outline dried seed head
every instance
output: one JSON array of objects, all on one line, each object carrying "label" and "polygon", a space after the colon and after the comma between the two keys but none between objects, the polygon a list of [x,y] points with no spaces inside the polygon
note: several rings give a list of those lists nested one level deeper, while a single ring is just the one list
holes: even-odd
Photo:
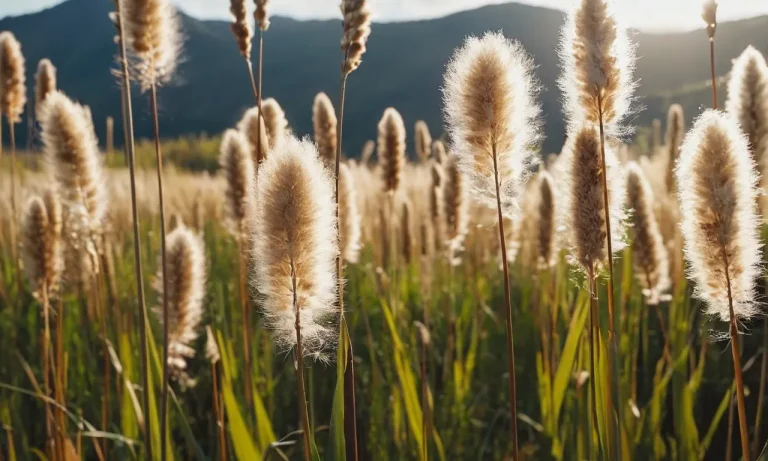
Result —
[{"label": "dried seed head", "polygon": [[440,140],[433,141],[431,150],[433,159],[439,164],[443,163],[446,157],[446,150],[444,142]]},{"label": "dried seed head", "polygon": [[695,295],[707,304],[707,313],[719,316],[722,321],[730,321],[729,298],[733,300],[733,311],[737,320],[746,320],[759,312],[755,300],[755,280],[760,274],[760,244],[758,236],[759,220],[755,213],[755,206],[757,177],[752,160],[748,153],[748,143],[735,118],[721,111],[707,110],[695,122],[684,142],[676,171],[678,183],[682,219],[681,230],[685,244],[684,252],[689,264],[689,276],[696,284]]},{"label": "dried seed head", "polygon": [[56,69],[48,58],[44,58],[39,61],[36,74],[35,75],[35,112],[38,119],[42,104],[47,96],[49,94],[57,89]]},{"label": "dried seed head", "polygon": [[705,0],[703,5],[702,12],[702,18],[706,25],[706,30],[710,41],[714,40],[716,29],[717,24],[716,15],[718,4],[715,0]]},{"label": "dried seed head", "polygon": [[358,212],[357,197],[354,180],[348,166],[343,163],[339,165],[339,186],[338,195],[339,217],[340,247],[341,256],[349,263],[357,263],[359,259],[361,230],[361,220]]},{"label": "dried seed head", "polygon": [[279,144],[284,138],[288,132],[288,123],[284,112],[278,102],[273,98],[267,98],[262,101],[262,107],[264,122],[266,129],[268,142],[268,146],[270,151],[279,147]]},{"label": "dried seed head", "polygon": [[256,21],[257,27],[263,32],[269,29],[270,22],[268,18],[267,7],[269,0],[255,0],[256,8],[254,12],[254,16]]},{"label": "dried seed head", "polygon": [[127,44],[136,57],[135,73],[144,91],[155,85],[159,85],[169,81],[177,66],[181,49],[181,32],[176,10],[168,0],[131,0],[123,3],[124,8],[123,25],[125,29]]},{"label": "dried seed head", "polygon": [[500,33],[486,33],[482,38],[470,37],[451,59],[444,77],[445,81],[443,91],[445,116],[453,142],[452,150],[459,160],[459,166],[469,182],[469,189],[482,204],[495,209],[497,205],[497,176],[503,214],[513,216],[519,207],[519,196],[522,186],[528,178],[528,168],[535,160],[533,147],[540,137],[538,117],[540,109],[534,100],[538,88],[532,74],[532,61],[520,44],[507,39]]},{"label": "dried seed head", "polygon": [[446,237],[449,248],[452,252],[460,250],[468,229],[468,204],[466,186],[466,179],[459,167],[458,159],[454,155],[450,155],[446,160],[444,182],[442,189],[443,193],[446,223]]},{"label": "dried seed head", "polygon": [[405,164],[405,128],[402,118],[397,110],[391,107],[386,109],[381,120],[378,125],[378,158],[385,189],[388,192],[396,192],[400,187],[402,171]]},{"label": "dried seed head", "polygon": [[737,119],[742,130],[746,134],[752,156],[758,167],[758,171],[762,172],[768,151],[768,66],[762,53],[750,45],[738,58],[734,60],[728,85],[728,97],[725,105],[727,112]]},{"label": "dried seed head", "polygon": [[250,60],[251,50],[251,41],[253,33],[247,19],[247,10],[245,0],[230,0],[230,11],[233,17],[233,21],[230,27],[233,34],[237,42],[238,48],[241,54],[245,59]]},{"label": "dried seed head", "polygon": [[415,238],[413,228],[413,213],[412,206],[409,200],[406,198],[402,203],[400,210],[400,228],[401,234],[400,238],[401,248],[401,252],[405,265],[410,265],[413,255],[415,243],[414,242]]},{"label": "dried seed head", "polygon": [[655,203],[652,190],[639,166],[632,161],[626,168],[626,194],[627,206],[630,210],[630,220],[633,237],[632,242],[632,259],[635,269],[635,277],[642,288],[648,304],[653,305],[658,304],[661,297],[670,286],[668,257],[667,252],[654,212]]},{"label": "dried seed head", "polygon": [[443,196],[443,192],[441,187],[432,187],[430,190],[430,211],[431,223],[434,231],[432,232],[436,251],[440,252],[444,250],[445,246],[446,223],[445,210],[445,204]]},{"label": "dried seed head", "polygon": [[431,148],[432,140],[428,126],[423,120],[420,120],[415,123],[414,131],[415,147],[417,158],[423,162],[427,160],[431,153]]},{"label": "dried seed head", "polygon": [[371,13],[369,9],[367,0],[342,0],[340,6],[343,19],[342,25],[343,31],[341,42],[341,49],[345,56],[342,65],[342,73],[345,77],[360,66],[362,60],[362,56],[366,50],[366,43],[371,31]]},{"label": "dried seed head", "polygon": [[665,179],[667,190],[671,192],[676,189],[675,185],[674,170],[685,133],[685,122],[683,109],[681,105],[677,104],[673,104],[668,108],[667,123],[667,127],[665,136],[665,140],[667,152],[667,170]]},{"label": "dried seed head", "polygon": [[206,345],[205,349],[206,353],[206,358],[213,364],[217,363],[221,357],[219,348],[215,337],[210,327],[211,326],[206,326]]},{"label": "dried seed head", "polygon": [[[38,297],[49,296],[58,285],[62,268],[62,263],[60,247],[60,240],[52,231],[45,204],[39,197],[31,197],[27,203],[22,226],[24,269]],[[47,291],[43,295],[43,290]]]},{"label": "dried seed head", "polygon": [[556,262],[555,239],[556,218],[555,213],[555,199],[553,179],[549,173],[543,171],[539,173],[539,180],[538,187],[539,191],[537,212],[538,232],[538,255],[539,265],[544,268],[552,267]]},{"label": "dried seed head", "polygon": [[231,129],[224,132],[220,152],[219,162],[226,179],[226,202],[229,220],[229,230],[237,238],[244,236],[248,220],[251,216],[252,198],[254,183],[254,166],[251,156],[251,151],[246,138],[241,132]]},{"label": "dried seed head", "polygon": [[558,82],[565,98],[564,106],[570,134],[586,123],[596,123],[602,118],[606,133],[611,136],[622,134],[627,131],[622,122],[629,112],[636,84],[633,75],[635,63],[635,49],[629,40],[626,28],[616,19],[613,0],[579,0],[568,14],[565,25],[562,29],[559,50],[562,74]]},{"label": "dried seed head", "polygon": [[252,244],[255,267],[253,284],[262,297],[261,304],[267,323],[273,331],[277,343],[284,348],[293,348],[296,344],[297,309],[305,354],[320,357],[334,342],[337,335],[336,324],[338,313],[336,306],[337,281],[335,275],[335,259],[338,254],[332,179],[328,170],[324,168],[312,143],[307,140],[300,141],[288,135],[262,165],[257,183],[257,203]]},{"label": "dried seed head", "polygon": [[7,118],[10,122],[19,123],[26,103],[26,95],[24,61],[24,57],[19,43],[11,32],[5,31],[0,33],[0,114]]},{"label": "dried seed head", "polygon": [[324,161],[326,165],[335,165],[336,152],[337,148],[337,120],[334,108],[332,103],[326,94],[321,92],[316,95],[313,106],[312,117],[314,132],[314,139],[318,149],[320,156]]},{"label": "dried seed head", "polygon": [[60,200],[58,194],[55,190],[56,189],[48,188],[44,194],[43,199],[46,208],[49,224],[48,228],[54,239],[61,239],[63,222],[61,201]]},{"label": "dried seed head", "polygon": [[239,122],[236,129],[246,136],[250,147],[252,160],[256,171],[258,171],[259,164],[265,159],[269,149],[268,134],[263,117],[259,117],[259,111],[258,107],[254,107],[247,110]]}]

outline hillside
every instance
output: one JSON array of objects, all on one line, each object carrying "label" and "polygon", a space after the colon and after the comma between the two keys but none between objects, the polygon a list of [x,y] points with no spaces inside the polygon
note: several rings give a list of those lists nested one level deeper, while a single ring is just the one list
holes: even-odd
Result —
[{"label": "hillside", "polygon": [[[556,48],[563,12],[511,3],[476,9],[433,20],[375,24],[363,65],[349,79],[344,144],[349,152],[356,153],[366,139],[375,138],[376,124],[386,106],[394,106],[401,112],[409,129],[417,119],[427,120],[435,136],[441,132],[441,85],[444,66],[455,47],[469,34],[480,34],[487,30],[503,30],[506,35],[519,39],[535,59],[537,75],[545,90],[540,97],[548,133],[543,150],[558,151],[564,139],[559,92],[555,83],[558,74]],[[119,91],[110,70],[114,65],[113,27],[107,16],[113,5],[103,0],[70,0],[42,12],[0,20],[0,30],[11,30],[21,42],[27,60],[28,76],[31,80],[38,60],[48,56],[58,68],[59,86],[70,95],[91,107],[102,140],[104,118],[120,107]],[[184,59],[174,82],[160,91],[161,131],[164,136],[201,132],[217,133],[234,124],[253,101],[243,64],[226,21],[202,21],[182,15],[182,27],[186,37]],[[311,133],[311,102],[317,91],[325,91],[336,101],[338,92],[340,21],[297,21],[276,16],[265,38],[264,95],[275,97],[285,109],[291,126],[300,134]],[[643,124],[663,115],[664,105],[672,98],[655,96],[705,79],[708,74],[708,48],[703,31],[680,34],[635,34],[640,58],[637,71],[647,110],[638,114],[635,122]],[[717,73],[726,74],[732,59],[749,43],[768,52],[768,16],[718,25],[717,46]],[[146,102],[135,90],[137,136],[151,137],[151,126]],[[686,100],[689,115],[693,115],[704,101]],[[121,133],[116,133],[116,142],[121,143]]]}]

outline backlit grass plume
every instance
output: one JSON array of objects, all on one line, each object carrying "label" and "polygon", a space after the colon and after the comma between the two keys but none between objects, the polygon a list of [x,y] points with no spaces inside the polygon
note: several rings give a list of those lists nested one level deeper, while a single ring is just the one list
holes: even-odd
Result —
[{"label": "backlit grass plume", "polygon": [[[330,174],[318,158],[314,145],[306,140],[300,141],[290,136],[285,138],[262,165],[257,183],[257,202],[252,240],[254,268],[253,284],[262,297],[261,302],[262,310],[279,346],[289,349],[297,345],[296,326],[300,325],[303,354],[319,357],[333,345],[337,334],[335,327],[339,315],[335,307],[337,288],[334,267],[337,253],[333,185]],[[300,318],[297,324],[297,313],[294,309],[294,295]]]},{"label": "backlit grass plume", "polygon": [[267,98],[262,101],[262,109],[265,127],[267,132],[268,150],[276,149],[287,133],[288,127],[288,123],[283,110],[277,101],[273,98]]},{"label": "backlit grass plume", "polygon": [[534,145],[540,138],[538,117],[539,109],[534,99],[537,91],[537,85],[532,76],[532,61],[520,44],[507,39],[500,33],[486,33],[482,38],[470,37],[454,54],[447,68],[443,90],[444,110],[449,132],[453,141],[452,150],[458,158],[459,166],[469,181],[468,188],[479,201],[492,208],[497,206],[497,176],[502,210],[505,215],[513,215],[518,205],[520,190],[528,175],[527,169],[534,161]]},{"label": "backlit grass plume", "polygon": [[761,171],[768,153],[768,67],[761,52],[749,45],[738,58],[734,60],[728,85],[728,92],[725,106],[728,113],[737,119],[742,130],[746,134],[751,154],[758,167],[758,171]]},{"label": "backlit grass plume", "polygon": [[252,193],[254,185],[254,166],[251,156],[251,150],[245,135],[238,131],[230,129],[225,132],[222,140],[219,161],[222,171],[226,179],[226,205],[230,232],[238,238],[242,237],[246,229],[247,220],[251,217],[251,210],[253,198]]},{"label": "backlit grass plume", "polygon": [[187,360],[196,354],[192,346],[200,334],[200,324],[203,314],[203,304],[206,294],[206,280],[207,266],[204,245],[200,237],[182,224],[167,235],[167,283],[163,284],[163,269],[158,270],[155,280],[155,288],[160,295],[160,305],[155,310],[159,320],[163,320],[162,302],[164,285],[168,291],[167,295],[169,314],[169,332],[168,362],[172,377],[179,382],[182,387],[189,387],[195,383],[186,372]]},{"label": "backlit grass plume", "polygon": [[56,69],[49,59],[45,58],[40,60],[37,67],[37,71],[35,75],[35,113],[39,114],[42,104],[49,93],[50,94],[57,89]]},{"label": "backlit grass plume", "polygon": [[339,218],[340,250],[341,256],[349,263],[358,263],[361,244],[360,240],[361,236],[361,219],[358,212],[357,197],[354,180],[350,172],[349,167],[345,164],[340,164],[339,173]]},{"label": "backlit grass plume", "polygon": [[317,146],[320,157],[323,159],[326,165],[331,166],[335,165],[335,159],[337,147],[337,119],[333,104],[327,95],[321,92],[315,96],[312,112],[312,119],[314,131],[314,140]]},{"label": "backlit grass plume", "polygon": [[626,28],[616,19],[612,0],[579,0],[569,12],[562,30],[559,49],[562,73],[558,83],[564,95],[564,109],[570,132],[576,131],[583,123],[603,123],[607,135],[618,135],[627,131],[621,124],[629,112],[636,83],[633,79],[635,61],[634,46],[630,43]]},{"label": "backlit grass plume", "polygon": [[11,32],[5,31],[0,33],[0,112],[10,123],[19,123],[26,104],[26,96],[24,60],[20,44]]},{"label": "backlit grass plume", "polygon": [[134,74],[141,84],[143,90],[165,83],[171,78],[177,66],[181,49],[181,35],[176,10],[168,0],[125,0],[123,4],[124,19],[123,23],[126,35],[126,43],[134,54],[136,58]]},{"label": "backlit grass plume", "polygon": [[431,137],[428,126],[423,120],[420,120],[415,123],[414,130],[415,151],[418,159],[423,162],[430,156],[431,152],[432,137]]},{"label": "backlit grass plume", "polygon": [[237,129],[246,136],[250,147],[252,161],[257,172],[260,163],[264,160],[269,149],[269,144],[267,130],[265,126],[263,117],[259,117],[259,107],[252,107],[246,111],[241,120],[238,122]]},{"label": "backlit grass plume", "polygon": [[641,169],[636,163],[630,162],[626,168],[626,194],[627,206],[630,211],[630,218],[632,238],[632,259],[635,269],[635,277],[642,288],[648,305],[656,305],[670,284],[669,273],[668,255],[654,212],[655,203],[652,190]]},{"label": "backlit grass plume", "polygon": [[539,192],[538,196],[537,213],[538,232],[537,241],[538,257],[539,265],[544,268],[552,267],[555,264],[557,255],[555,242],[556,240],[556,226],[555,203],[556,197],[555,192],[554,181],[551,175],[543,170],[538,176],[538,186]]},{"label": "backlit grass plume", "polygon": [[455,155],[451,155],[446,159],[444,171],[442,189],[442,199],[444,204],[445,226],[445,236],[450,252],[450,258],[453,260],[455,252],[461,249],[463,242],[468,230],[468,205],[467,186],[465,177],[459,166],[458,160]]},{"label": "backlit grass plume", "polygon": [[254,13],[254,17],[256,21],[257,26],[262,32],[267,30],[269,28],[270,22],[268,18],[267,6],[270,0],[255,0],[256,7]]},{"label": "backlit grass plume", "polygon": [[685,123],[683,107],[679,104],[673,104],[668,108],[667,119],[667,124],[665,136],[665,144],[667,160],[667,170],[665,180],[667,190],[671,192],[675,190],[675,185],[674,170],[685,133]]},{"label": "backlit grass plume", "polygon": [[366,50],[366,42],[371,32],[371,13],[369,9],[367,0],[342,0],[340,7],[343,18],[342,21],[343,32],[341,42],[341,49],[344,54],[344,59],[342,63],[342,75],[346,76],[353,71],[358,68],[362,61],[362,56]]},{"label": "backlit grass plume", "polygon": [[61,238],[63,225],[62,206],[57,192],[54,189],[50,188],[46,190],[43,196],[43,201],[45,205],[49,222],[48,229],[54,238],[59,239]]},{"label": "backlit grass plume", "polygon": [[233,21],[230,28],[236,40],[240,53],[245,59],[250,60],[251,50],[251,41],[253,32],[247,18],[246,0],[230,0],[230,12],[232,15]]},{"label": "backlit grass plume", "polygon": [[377,153],[383,182],[385,191],[390,192],[395,192],[400,188],[402,172],[405,162],[405,129],[402,117],[396,109],[390,107],[386,109],[378,125],[378,132]]},{"label": "backlit grass plume", "polygon": [[32,196],[26,206],[22,227],[23,253],[24,268],[27,276],[30,281],[37,296],[47,298],[53,290],[57,287],[62,268],[62,263],[60,247],[60,241],[52,227],[54,225],[48,217],[46,205],[40,197]]}]

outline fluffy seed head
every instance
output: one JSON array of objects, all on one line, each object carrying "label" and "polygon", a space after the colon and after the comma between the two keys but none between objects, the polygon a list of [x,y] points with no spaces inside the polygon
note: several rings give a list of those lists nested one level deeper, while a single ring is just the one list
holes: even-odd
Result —
[{"label": "fluffy seed head", "polygon": [[433,186],[430,190],[430,216],[433,229],[432,233],[436,251],[443,251],[445,244],[446,225],[445,208],[445,203],[443,195],[443,191],[441,187]]},{"label": "fluffy seed head", "polygon": [[339,190],[338,195],[339,217],[340,247],[341,256],[349,263],[357,263],[359,258],[361,231],[361,220],[358,212],[357,197],[354,180],[348,166],[343,163],[339,165]]},{"label": "fluffy seed head", "polygon": [[247,10],[245,0],[230,0],[230,11],[233,17],[233,21],[230,27],[235,38],[241,55],[246,59],[250,59],[251,51],[251,41],[253,33],[247,19]]},{"label": "fluffy seed head", "polygon": [[362,56],[366,50],[366,43],[371,31],[371,13],[369,9],[367,0],[342,0],[340,6],[343,19],[342,21],[343,31],[341,42],[341,49],[345,56],[342,66],[342,74],[346,76],[353,71],[358,68],[362,61]]},{"label": "fluffy seed head", "polygon": [[62,209],[61,203],[58,194],[55,189],[50,188],[46,190],[43,196],[43,200],[47,213],[49,225],[49,230],[55,239],[60,239],[61,237],[63,224]]},{"label": "fluffy seed head", "polygon": [[262,101],[262,107],[264,122],[266,129],[268,142],[268,146],[270,151],[279,147],[279,143],[284,139],[288,131],[288,123],[284,112],[278,102],[273,98],[267,98]]},{"label": "fluffy seed head", "polygon": [[674,104],[669,107],[667,117],[667,126],[665,136],[665,141],[667,152],[667,171],[665,180],[668,191],[675,191],[674,169],[685,133],[685,123],[683,107],[679,104]]},{"label": "fluffy seed head", "polygon": [[538,248],[538,258],[540,266],[546,268],[553,266],[556,260],[555,241],[555,232],[556,224],[554,183],[550,174],[543,170],[539,175],[538,190],[539,188],[537,212],[538,232],[537,246]]},{"label": "fluffy seed head", "polygon": [[459,161],[459,166],[469,181],[469,189],[481,203],[496,209],[496,185],[494,159],[497,166],[501,200],[504,214],[512,217],[518,208],[520,191],[528,176],[527,169],[534,161],[534,144],[540,139],[539,108],[533,100],[538,89],[532,74],[532,61],[520,44],[507,39],[500,33],[486,33],[482,38],[470,37],[454,54],[445,73],[443,93],[445,118],[453,141],[452,149]]},{"label": "fluffy seed head", "polygon": [[746,134],[752,156],[761,172],[768,153],[768,66],[762,53],[750,45],[738,58],[734,60],[728,85],[728,95],[725,107],[728,113],[737,119],[742,130]]},{"label": "fluffy seed head", "polygon": [[459,166],[458,160],[455,155],[451,155],[446,159],[444,180],[443,187],[442,186],[446,223],[446,237],[448,245],[451,250],[459,250],[462,245],[468,229],[468,204],[465,177]]},{"label": "fluffy seed head", "polygon": [[400,187],[402,171],[405,163],[405,129],[402,117],[396,109],[390,107],[386,109],[378,125],[378,158],[385,190],[388,192],[396,192]]},{"label": "fluffy seed head", "polygon": [[246,136],[250,147],[252,159],[256,170],[258,170],[258,166],[266,157],[269,147],[268,136],[263,117],[259,117],[259,111],[258,107],[253,107],[246,111],[242,118],[238,123],[237,128],[240,132]]},{"label": "fluffy seed head", "polygon": [[254,166],[251,156],[251,151],[246,138],[241,132],[230,129],[225,132],[222,141],[220,152],[219,163],[226,179],[226,201],[230,232],[235,236],[239,238],[244,235],[247,222],[251,215],[252,195],[254,184]]},{"label": "fluffy seed head", "polygon": [[710,40],[714,40],[716,29],[717,24],[716,15],[718,4],[715,0],[705,0],[702,11],[702,18],[706,24],[706,28],[707,34]]},{"label": "fluffy seed head", "polygon": [[415,239],[413,227],[413,209],[410,201],[406,198],[403,202],[400,208],[400,228],[401,234],[400,238],[401,250],[403,261],[406,265],[410,265],[413,256]]},{"label": "fluffy seed head", "polygon": [[219,348],[215,337],[210,326],[206,326],[206,343],[205,350],[206,358],[213,364],[217,363],[221,357]]},{"label": "fluffy seed head", "polygon": [[423,162],[427,160],[431,153],[431,148],[432,140],[428,126],[423,120],[420,120],[415,123],[414,132],[415,147],[417,158]]},{"label": "fluffy seed head", "polygon": [[254,16],[256,21],[257,27],[263,32],[269,28],[270,22],[268,18],[267,7],[269,0],[255,0],[256,7],[254,12]]},{"label": "fluffy seed head", "polygon": [[334,165],[337,147],[337,119],[333,105],[329,98],[326,94],[321,92],[316,95],[313,106],[312,117],[314,132],[314,139],[321,157],[327,165]]},{"label": "fluffy seed head", "polygon": [[273,331],[277,343],[286,349],[296,346],[296,316],[298,307],[303,348],[306,354],[321,357],[324,351],[333,344],[337,333],[334,325],[339,315],[336,306],[337,281],[335,277],[335,259],[338,253],[332,178],[319,159],[314,145],[307,140],[300,141],[288,135],[262,165],[257,183],[257,203],[252,244],[255,267],[253,284],[262,297],[260,301],[267,323]]},{"label": "fluffy seed head", "polygon": [[127,43],[137,59],[135,63],[137,77],[144,91],[153,86],[168,82],[176,68],[181,48],[181,35],[176,10],[168,0],[130,0],[123,3],[124,11],[123,25],[125,28]]},{"label": "fluffy seed head", "polygon": [[51,224],[44,202],[38,197],[31,197],[27,203],[22,226],[24,269],[38,296],[42,296],[42,290],[47,290],[48,295],[57,287],[62,268],[62,263],[60,249],[60,241],[51,230]]},{"label": "fluffy seed head", "polygon": [[174,378],[186,387],[193,383],[185,372],[187,364],[186,359],[193,357],[195,352],[191,346],[199,335],[200,324],[203,314],[203,304],[206,293],[206,280],[207,266],[204,245],[200,237],[194,232],[181,225],[167,235],[167,283],[163,283],[163,275],[161,267],[155,278],[155,289],[159,292],[160,306],[155,308],[155,312],[162,321],[163,316],[162,307],[163,291],[164,285],[168,291],[167,295],[169,316],[169,352],[168,363]]},{"label": "fluffy seed head", "polygon": [[363,166],[369,166],[371,158],[376,148],[376,143],[372,140],[367,140],[362,149],[361,153],[361,157],[360,164]]},{"label": "fluffy seed head", "polygon": [[727,279],[729,279],[734,315],[739,320],[746,320],[759,311],[755,301],[755,280],[760,274],[760,245],[758,237],[758,220],[755,210],[757,176],[748,149],[747,139],[741,131],[735,118],[721,111],[707,110],[696,120],[683,145],[679,162],[676,170],[682,218],[681,229],[684,240],[684,252],[689,264],[689,276],[696,284],[695,295],[706,303],[708,314],[719,316],[722,321],[730,321]]},{"label": "fluffy seed head", "polygon": [[24,58],[21,51],[21,47],[19,43],[11,32],[5,31],[0,33],[0,113],[13,123],[19,123],[26,103],[26,92],[25,81]]},{"label": "fluffy seed head", "polygon": [[649,305],[656,305],[669,286],[669,268],[667,251],[654,212],[655,203],[651,187],[646,180],[641,168],[635,162],[630,162],[626,168],[626,194],[627,206],[630,210],[630,220],[633,237],[632,242],[632,259],[635,269],[635,276]]},{"label": "fluffy seed head", "polygon": [[49,94],[57,89],[56,69],[49,59],[45,58],[40,60],[37,67],[37,71],[35,75],[35,112],[38,117],[42,104],[47,96]]},{"label": "fluffy seed head", "polygon": [[616,18],[613,8],[613,0],[577,0],[575,6],[569,11],[561,35],[559,50],[562,72],[558,83],[564,95],[564,107],[570,133],[580,128],[583,123],[598,123],[601,112],[606,134],[619,135],[627,131],[622,125],[623,119],[628,115],[636,83],[633,79],[635,60],[634,46],[630,43],[626,29]]},{"label": "fluffy seed head", "polygon": [[[561,178],[563,187],[562,195],[564,203],[562,216],[571,258],[587,272],[591,269],[599,270],[611,255],[607,254],[607,233],[601,176],[600,142],[599,135],[594,127],[584,127],[576,132],[564,150],[563,167],[565,171]],[[624,248],[623,209],[623,180],[621,168],[610,145],[605,145],[606,173],[611,221],[612,251],[617,252]]]}]

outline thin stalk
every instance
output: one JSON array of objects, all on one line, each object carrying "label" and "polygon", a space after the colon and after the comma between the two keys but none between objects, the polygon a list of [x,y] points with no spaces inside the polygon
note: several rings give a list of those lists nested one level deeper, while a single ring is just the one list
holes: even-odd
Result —
[{"label": "thin stalk", "polygon": [[11,183],[11,211],[12,215],[11,224],[11,233],[12,255],[14,260],[18,291],[17,295],[21,303],[22,281],[18,247],[18,222],[16,192],[16,172],[15,174],[16,160],[15,131],[14,123],[10,118],[8,119],[10,144],[11,150],[11,165],[10,169]]},{"label": "thin stalk", "polygon": [[501,209],[500,188],[500,181],[497,160],[496,145],[494,141],[493,146],[493,154],[494,176],[496,191],[498,224],[504,279],[505,306],[506,326],[506,338],[508,361],[510,404],[510,434],[512,438],[513,450],[513,455],[512,459],[516,461],[520,459],[518,452],[517,426],[515,364],[513,334],[512,325],[512,315],[510,281],[508,271],[507,254],[503,218]]},{"label": "thin stalk", "polygon": [[[250,58],[246,58],[245,61],[246,62],[251,86],[254,97],[258,105],[259,99],[259,91],[257,88],[252,67],[252,63]],[[261,58],[259,61],[261,62]]]},{"label": "thin stalk", "polygon": [[599,127],[601,159],[601,176],[606,234],[606,241],[609,282],[607,288],[607,298],[609,322],[608,329],[608,371],[606,375],[608,388],[607,397],[607,412],[609,416],[608,432],[613,456],[620,460],[620,427],[621,415],[620,406],[615,406],[616,413],[614,417],[614,390],[617,401],[621,401],[618,381],[614,379],[614,373],[617,367],[617,341],[615,329],[614,308],[614,275],[611,228],[609,196],[607,184],[607,169],[605,153],[605,139],[603,117],[602,96],[601,92],[598,96]]},{"label": "thin stalk", "polygon": [[716,81],[714,57],[715,56],[714,49],[714,37],[709,39],[710,49],[710,69],[712,85],[712,89],[713,109],[718,109],[717,94]]},{"label": "thin stalk", "polygon": [[764,318],[763,333],[763,355],[762,359],[760,380],[757,405],[757,411],[755,419],[753,447],[752,446],[753,459],[757,459],[760,448],[759,444],[760,440],[760,430],[762,419],[764,397],[766,385],[766,379],[768,376],[768,317]]},{"label": "thin stalk", "polygon": [[63,303],[60,295],[59,298],[57,312],[56,325],[55,378],[56,384],[55,399],[58,404],[56,407],[56,423],[59,435],[58,454],[58,459],[65,460],[65,450],[64,446],[66,438],[66,431],[63,408],[65,407],[65,390],[64,385],[65,381],[63,351],[63,333],[64,329],[63,324]]},{"label": "thin stalk", "polygon": [[744,386],[740,358],[740,352],[738,331],[736,325],[736,319],[734,314],[728,260],[727,256],[725,256],[725,274],[727,286],[727,291],[729,304],[730,322],[729,332],[731,340],[734,373],[736,384],[736,390],[740,431],[742,450],[742,457],[743,461],[750,461],[750,455],[749,440],[746,409],[745,405]]},{"label": "thin stalk", "polygon": [[429,437],[430,429],[429,418],[430,414],[428,384],[427,367],[428,353],[427,355],[428,345],[425,341],[421,341],[420,367],[422,410],[422,460],[428,461],[429,455]]},{"label": "thin stalk", "polygon": [[[151,422],[149,416],[149,394],[152,390],[149,385],[149,377],[147,333],[147,312],[144,294],[144,283],[141,259],[141,245],[139,237],[139,220],[136,195],[135,160],[134,127],[133,127],[129,69],[123,29],[122,25],[121,0],[116,0],[116,7],[120,52],[120,61],[122,74],[121,83],[123,98],[124,142],[128,157],[131,198],[131,208],[133,229],[133,243],[136,285],[139,308],[139,329],[143,395],[142,402],[144,418],[144,442],[146,459],[153,460]],[[59,367],[63,366],[63,359],[59,357]],[[63,354],[60,343],[58,353]],[[58,341],[61,341],[61,329]],[[62,315],[61,309],[58,315]]]},{"label": "thin stalk", "polygon": [[[263,120],[262,105],[262,78],[263,56],[263,31],[259,28],[259,55],[258,62],[257,83],[254,90],[258,109],[259,123],[257,123],[256,138],[256,152],[257,150],[255,170],[258,173],[259,162],[264,157],[264,153],[261,150],[261,120]],[[253,81],[253,74],[251,66],[249,64],[249,72],[252,83]]]},{"label": "thin stalk", "polygon": [[[590,301],[589,322],[590,320],[589,335],[590,373],[589,379],[592,397],[591,402],[591,425],[599,440],[600,434],[596,407],[597,403],[596,383],[595,362],[595,337],[598,330],[597,297],[597,286],[594,271],[594,265],[589,266],[588,273],[590,288]],[[598,442],[598,450],[592,450],[593,437],[591,429],[589,436],[590,446],[590,452],[595,451],[599,460],[600,446]]]},{"label": "thin stalk", "polygon": [[213,383],[212,385],[214,413],[216,420],[218,439],[220,461],[227,461],[226,448],[226,440],[222,410],[219,404],[218,377],[217,377],[218,373],[216,363],[212,363],[212,379]]},{"label": "thin stalk", "polygon": [[44,322],[43,350],[42,353],[44,390],[46,398],[45,402],[46,451],[51,457],[57,448],[55,441],[54,432],[52,429],[52,421],[51,410],[49,401],[51,392],[50,377],[50,364],[49,355],[51,338],[50,331],[50,317],[49,315],[50,309],[48,283],[44,282],[41,292]]},{"label": "thin stalk", "polygon": [[311,461],[311,448],[310,435],[311,437],[306,395],[304,385],[304,371],[303,352],[301,336],[300,309],[298,304],[297,281],[293,259],[290,262],[293,297],[293,305],[295,313],[295,326],[297,342],[296,349],[297,384],[299,401],[298,402],[304,442],[303,446],[303,450],[305,461]]},{"label": "thin stalk", "polygon": [[161,460],[165,461],[167,457],[167,420],[169,377],[168,355],[169,349],[169,326],[170,322],[168,304],[167,268],[166,259],[166,238],[163,184],[162,156],[159,137],[159,127],[157,107],[157,96],[156,85],[152,84],[150,91],[152,113],[154,129],[154,139],[156,159],[159,204],[160,220],[161,250],[161,259],[163,283],[163,352],[160,418]]},{"label": "thin stalk", "polygon": [[[248,302],[246,286],[246,277],[247,265],[244,258],[245,251],[244,238],[244,232],[241,230],[237,239],[238,249],[239,288],[242,320],[243,344],[244,359],[245,369],[244,373],[245,395],[249,418],[254,415],[252,378],[253,370],[250,356],[251,350],[250,339],[251,333],[250,322],[250,318],[248,310]],[[245,227],[241,225],[241,229]]]}]

